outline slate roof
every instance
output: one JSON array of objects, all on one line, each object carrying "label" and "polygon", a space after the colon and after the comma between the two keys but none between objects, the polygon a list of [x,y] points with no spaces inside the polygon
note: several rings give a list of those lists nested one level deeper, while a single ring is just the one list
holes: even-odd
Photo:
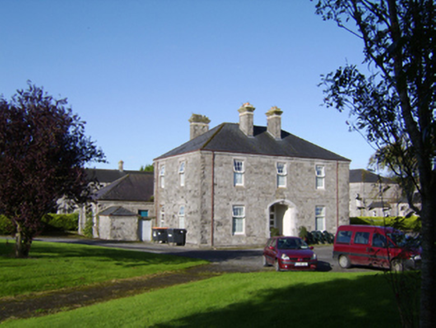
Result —
[{"label": "slate roof", "polygon": [[98,191],[93,197],[93,199],[98,200],[140,201],[149,201],[153,194],[154,175],[153,172],[140,173],[128,174],[120,178],[107,186],[104,187]]},{"label": "slate roof", "polygon": [[138,215],[120,206],[113,206],[115,207],[110,207],[100,212],[99,215],[114,216],[136,216]]},{"label": "slate roof", "polygon": [[156,158],[159,159],[191,152],[202,150],[248,154],[305,158],[346,161],[350,160],[309,142],[298,137],[283,130],[281,132],[281,139],[277,140],[268,133],[266,127],[262,126],[254,126],[253,137],[246,136],[239,128],[239,124],[235,123],[222,123],[205,133]]},{"label": "slate roof", "polygon": [[87,168],[86,171],[87,176],[89,181],[92,181],[97,180],[98,182],[106,184],[114,181],[129,174],[142,174],[146,175],[151,173],[149,172],[129,170],[123,170],[123,171],[111,169],[93,169]]},{"label": "slate roof", "polygon": [[379,178],[379,175],[375,174],[374,173],[367,170],[361,169],[353,169],[355,170],[350,170],[349,177],[349,182],[352,183],[376,183],[380,182],[380,178],[381,178],[382,182],[388,184],[395,184],[395,183],[392,179],[384,177]]}]

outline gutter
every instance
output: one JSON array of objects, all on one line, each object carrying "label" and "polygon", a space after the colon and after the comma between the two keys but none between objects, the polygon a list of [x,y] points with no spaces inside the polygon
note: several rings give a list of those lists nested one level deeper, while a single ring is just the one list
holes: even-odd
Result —
[{"label": "gutter", "polygon": [[212,176],[211,199],[211,247],[214,247],[214,181],[215,175],[214,173],[215,153],[216,152],[212,151]]}]

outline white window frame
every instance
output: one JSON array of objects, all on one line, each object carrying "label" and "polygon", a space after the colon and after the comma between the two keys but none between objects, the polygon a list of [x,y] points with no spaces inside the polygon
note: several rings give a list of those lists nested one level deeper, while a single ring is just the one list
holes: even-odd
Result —
[{"label": "white window frame", "polygon": [[160,178],[160,187],[163,188],[165,187],[165,165],[161,165],[160,168],[159,174]]},{"label": "white window frame", "polygon": [[[315,166],[316,184],[316,189],[325,189],[325,166],[323,165],[317,165]],[[318,170],[321,169],[320,171]]]},{"label": "white window frame", "polygon": [[[235,235],[244,235],[245,233],[245,206],[243,205],[233,205],[232,208],[232,234]],[[236,230],[236,221],[240,221],[241,228],[240,230]]]},{"label": "white window frame", "polygon": [[183,161],[179,163],[179,176],[180,186],[185,186],[185,171],[186,163],[187,162]]},{"label": "white window frame", "polygon": [[[287,166],[285,162],[277,162],[276,164],[277,182],[277,188],[286,188],[287,186]],[[284,166],[281,168],[278,167],[282,165]]]},{"label": "white window frame", "polygon": [[179,219],[179,228],[181,229],[185,229],[185,206],[183,205],[181,205],[179,209],[178,217]]},{"label": "white window frame", "polygon": [[[244,186],[245,166],[245,161],[242,159],[233,159],[233,182],[234,186]],[[241,164],[240,166],[239,164],[240,162]]]},{"label": "white window frame", "polygon": [[[318,231],[325,231],[326,229],[326,211],[325,206],[322,206],[320,205],[315,207],[315,230]],[[319,226],[319,222],[322,222],[322,228],[320,227]]]}]

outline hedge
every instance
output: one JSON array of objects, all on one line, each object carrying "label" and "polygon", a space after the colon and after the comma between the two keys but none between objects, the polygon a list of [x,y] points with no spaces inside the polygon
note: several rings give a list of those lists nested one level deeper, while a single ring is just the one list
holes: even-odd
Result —
[{"label": "hedge", "polygon": [[354,217],[350,218],[350,224],[360,224],[367,225],[384,226],[388,226],[393,227],[400,230],[411,231],[420,231],[421,227],[421,221],[420,217],[416,216],[412,216],[408,218],[402,217]]},{"label": "hedge", "polygon": [[[78,213],[74,213],[70,214],[46,214],[42,220],[44,224],[43,232],[55,232],[74,231],[78,231]],[[12,235],[15,231],[15,227],[13,223],[6,217],[4,215],[0,215],[0,235]]]},{"label": "hedge", "polygon": [[15,231],[15,227],[13,223],[5,216],[4,215],[0,215],[0,235],[12,235]]}]

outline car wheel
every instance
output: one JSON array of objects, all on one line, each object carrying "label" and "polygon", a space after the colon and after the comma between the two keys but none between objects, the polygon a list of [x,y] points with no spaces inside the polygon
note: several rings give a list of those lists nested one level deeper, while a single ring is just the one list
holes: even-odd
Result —
[{"label": "car wheel", "polygon": [[275,269],[277,272],[282,271],[280,269],[279,262],[276,258],[274,265]]},{"label": "car wheel", "polygon": [[391,263],[391,271],[396,272],[402,272],[404,269],[402,261],[398,259],[393,259]]},{"label": "car wheel", "polygon": [[346,269],[350,268],[351,264],[349,258],[345,255],[340,255],[338,261],[340,267]]},{"label": "car wheel", "polygon": [[263,266],[266,267],[270,265],[268,264],[266,256],[264,254],[263,259]]}]

